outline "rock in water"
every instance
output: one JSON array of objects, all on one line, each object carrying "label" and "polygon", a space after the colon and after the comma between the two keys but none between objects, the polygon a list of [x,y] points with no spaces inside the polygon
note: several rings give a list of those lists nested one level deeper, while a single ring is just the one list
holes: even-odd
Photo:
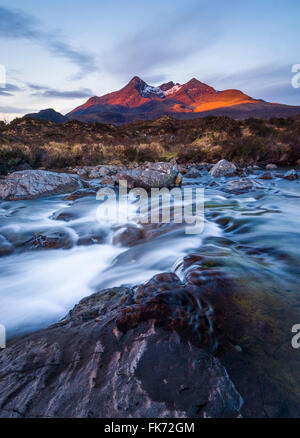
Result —
[{"label": "rock in water", "polygon": [[269,170],[273,170],[277,169],[277,165],[272,163],[271,163],[267,165],[266,164],[266,169]]},{"label": "rock in water", "polygon": [[23,171],[20,171],[9,174],[6,179],[0,180],[0,199],[11,200],[30,199],[42,196],[46,196],[60,194],[74,191],[82,187],[79,177],[77,176],[64,173],[60,173],[38,170],[27,170]]},{"label": "rock in water", "polygon": [[210,171],[210,175],[214,177],[230,176],[234,174],[237,170],[236,166],[232,163],[224,159],[216,163]]},{"label": "rock in water", "polygon": [[266,172],[260,176],[260,179],[265,180],[269,180],[273,179],[273,177],[271,173],[272,172]]},{"label": "rock in water", "polygon": [[121,180],[126,180],[129,189],[139,187],[149,190],[152,188],[162,188],[164,187],[169,188],[174,187],[177,183],[176,178],[179,173],[177,165],[170,163],[162,162],[160,163],[149,163],[147,167],[139,167],[135,169],[126,171],[127,172],[121,172],[115,176],[117,184]]},{"label": "rock in water", "polygon": [[284,178],[288,180],[294,180],[298,178],[297,172],[293,169],[289,171],[284,174],[283,178]]},{"label": "rock in water", "polygon": [[224,186],[223,190],[227,192],[240,193],[246,192],[254,189],[258,184],[253,181],[254,180],[248,179],[239,179],[241,180],[236,180],[230,181]]},{"label": "rock in water", "polygon": [[[87,417],[122,418],[148,417],[152,418],[197,417],[239,417],[242,400],[221,362],[210,352],[208,341],[212,331],[204,313],[208,310],[204,302],[201,308],[198,300],[194,300],[187,286],[181,283],[176,274],[166,273],[157,275],[147,283],[136,288],[121,287],[103,290],[82,300],[65,319],[49,328],[17,340],[0,352],[0,417]],[[192,317],[198,317],[196,330]]]}]

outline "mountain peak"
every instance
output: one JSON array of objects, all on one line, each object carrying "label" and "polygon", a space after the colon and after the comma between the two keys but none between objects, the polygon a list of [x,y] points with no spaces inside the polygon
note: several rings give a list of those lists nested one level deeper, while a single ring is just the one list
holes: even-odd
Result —
[{"label": "mountain peak", "polygon": [[134,84],[141,83],[145,83],[140,77],[136,76],[135,76],[129,81],[128,85],[131,84],[136,85]]},{"label": "mountain peak", "polygon": [[181,84],[171,81],[164,83],[157,87],[148,84],[138,76],[134,76],[124,87],[117,91],[112,92],[99,97],[90,98],[87,102],[73,110],[68,116],[79,120],[98,121],[121,123],[134,120],[143,119],[152,119],[167,115],[175,115],[179,118],[189,118],[196,117],[202,113],[219,109],[232,108],[233,113],[238,106],[248,104],[258,104],[257,101],[237,90],[227,90],[218,92],[212,87],[200,81],[194,77],[184,84]]}]

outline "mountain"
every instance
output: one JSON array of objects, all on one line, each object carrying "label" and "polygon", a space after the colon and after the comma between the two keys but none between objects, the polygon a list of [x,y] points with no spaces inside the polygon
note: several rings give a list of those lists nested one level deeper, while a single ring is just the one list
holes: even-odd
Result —
[{"label": "mountain", "polygon": [[100,97],[92,97],[87,102],[70,112],[67,117],[87,122],[98,122],[120,124],[140,120],[152,120],[167,114],[178,119],[188,119],[210,115],[226,115],[238,119],[244,119],[250,117],[268,118],[273,117],[286,117],[300,114],[300,107],[270,103],[255,99],[238,90],[233,89],[218,91],[194,78],[184,84],[169,82],[156,87],[150,86],[136,75],[125,87],[118,91],[113,92]]},{"label": "mountain", "polygon": [[239,90],[233,89],[218,91],[212,87],[194,78],[184,84],[175,83],[171,81],[156,87],[149,85],[136,75],[127,85],[120,90],[99,97],[95,96],[90,98],[84,104],[79,106],[64,116],[52,110],[46,110],[27,116],[60,122],[72,119],[84,122],[92,122],[111,123],[116,125],[141,120],[153,120],[166,115],[179,119],[191,119],[209,115],[220,116],[225,115],[237,119],[245,119],[251,117],[263,118],[280,117],[287,117],[300,114],[300,106],[292,106],[266,102],[252,98]]},{"label": "mountain", "polygon": [[68,117],[64,116],[60,113],[51,108],[47,109],[45,109],[38,112],[39,113],[34,113],[28,114],[23,117],[28,118],[30,118],[55,122],[56,123],[63,123],[69,120]]}]

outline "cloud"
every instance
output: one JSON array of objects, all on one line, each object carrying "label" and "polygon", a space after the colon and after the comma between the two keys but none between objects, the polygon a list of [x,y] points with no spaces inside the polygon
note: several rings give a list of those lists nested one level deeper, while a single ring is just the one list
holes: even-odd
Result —
[{"label": "cloud", "polygon": [[42,30],[43,25],[33,16],[25,13],[21,10],[17,9],[11,9],[4,7],[0,7],[0,37],[10,39],[25,39],[30,40],[44,47],[52,54],[57,57],[64,58],[78,67],[78,72],[74,75],[73,79],[80,79],[89,73],[97,70],[96,61],[94,56],[74,48],[61,38],[49,31]]},{"label": "cloud", "polygon": [[[202,3],[201,8],[197,7],[197,2],[193,2],[195,6],[195,9],[190,2],[185,9],[180,11],[179,15],[169,15],[168,20],[163,17],[157,16],[155,21],[149,19],[149,24],[136,32],[126,35],[104,54],[101,59],[103,68],[110,74],[117,76],[123,80],[135,75],[141,76],[146,81],[158,83],[171,79],[165,75],[157,74],[159,69],[168,67],[174,72],[174,67],[179,68],[183,65],[187,59],[192,56],[200,56],[201,52],[209,50],[215,43],[222,33],[223,27],[219,16],[214,13],[206,4]],[[214,26],[208,26],[207,23],[213,19]]]},{"label": "cloud", "polygon": [[291,71],[292,66],[288,64],[282,65],[275,63],[268,63],[266,64],[260,65],[247,69],[240,70],[230,74],[223,74],[222,72],[202,78],[206,82],[221,89],[232,88],[237,88],[255,98],[273,102],[283,102],[287,104],[300,105],[300,91],[292,87],[291,81],[293,74]]},{"label": "cloud", "polygon": [[22,90],[17,86],[16,85],[7,83],[4,88],[0,88],[0,96],[13,96],[13,93],[11,92],[17,92]]},{"label": "cloud", "polygon": [[22,114],[26,113],[33,112],[33,110],[28,108],[21,108],[10,106],[0,106],[0,113],[9,114]]},{"label": "cloud", "polygon": [[34,92],[30,95],[35,97],[52,98],[71,99],[82,98],[89,98],[94,95],[91,89],[85,88],[81,88],[77,90],[65,91],[57,90],[53,88],[37,84],[27,83],[27,86]]}]

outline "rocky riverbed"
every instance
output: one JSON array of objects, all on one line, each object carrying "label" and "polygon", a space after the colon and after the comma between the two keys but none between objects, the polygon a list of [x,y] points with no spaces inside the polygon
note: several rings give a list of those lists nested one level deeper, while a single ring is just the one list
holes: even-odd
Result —
[{"label": "rocky riverbed", "polygon": [[[0,323],[7,327],[8,347],[0,352],[0,417],[299,417],[299,351],[291,347],[291,327],[299,322],[299,286],[300,239],[299,224],[300,206],[298,169],[281,169],[274,166],[240,168],[224,160],[214,165],[205,162],[178,166],[174,163],[147,163],[143,166],[101,166],[69,169],[63,174],[39,171],[18,172],[0,180],[0,278],[1,296]],[[97,189],[108,186],[116,190],[119,179],[126,180],[129,187],[178,187],[205,188],[205,222],[202,234],[189,235],[185,233],[185,224],[141,223],[134,202],[126,198],[118,200],[130,212],[127,223],[117,222],[113,210],[107,220],[98,220],[101,203],[96,198]]]}]

